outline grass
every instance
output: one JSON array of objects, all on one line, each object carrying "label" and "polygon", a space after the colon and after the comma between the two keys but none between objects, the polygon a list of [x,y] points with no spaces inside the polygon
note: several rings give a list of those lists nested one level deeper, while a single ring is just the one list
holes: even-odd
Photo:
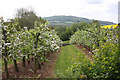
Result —
[{"label": "grass", "polygon": [[48,21],[50,22],[54,22],[59,23],[61,21]]},{"label": "grass", "polygon": [[83,54],[83,52],[78,49],[75,45],[71,45],[67,46],[63,46],[60,54],[59,55],[59,56],[56,62],[55,71],[55,77],[59,76],[58,75],[58,71],[66,76],[67,76],[66,69],[68,69],[69,66],[70,68],[73,63],[72,62],[74,59],[74,61],[85,62],[89,62],[90,60],[91,59],[87,59],[85,54]]},{"label": "grass", "polygon": [[[4,68],[4,59],[2,58],[0,58],[0,68]],[[11,60],[9,60],[7,61],[8,65],[13,64],[15,63]],[[22,61],[21,59],[17,59],[17,62]]]},{"label": "grass", "polygon": [[69,40],[65,41],[62,42],[64,43],[69,42]]},{"label": "grass", "polygon": [[65,41],[63,41],[63,45],[66,46],[64,45],[69,45],[69,40]]},{"label": "grass", "polygon": [[75,22],[66,21],[68,22],[64,22],[67,23],[73,23]]}]

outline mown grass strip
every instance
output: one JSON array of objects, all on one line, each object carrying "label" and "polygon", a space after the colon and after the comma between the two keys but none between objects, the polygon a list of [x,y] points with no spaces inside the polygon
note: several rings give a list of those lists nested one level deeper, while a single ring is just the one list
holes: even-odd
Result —
[{"label": "mown grass strip", "polygon": [[78,61],[82,63],[80,64],[83,64],[90,61],[90,59],[87,59],[85,54],[83,54],[83,52],[78,49],[75,45],[69,45],[67,46],[63,46],[61,50],[61,53],[60,53],[58,58],[56,62],[55,71],[55,76],[56,78],[59,74],[60,73],[61,73],[67,77],[66,69],[68,69],[68,67],[71,67],[72,63],[73,65],[72,61]]}]

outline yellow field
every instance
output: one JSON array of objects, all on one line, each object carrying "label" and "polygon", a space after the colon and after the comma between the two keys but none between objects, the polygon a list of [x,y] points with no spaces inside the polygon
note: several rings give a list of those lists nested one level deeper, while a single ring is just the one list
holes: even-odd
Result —
[{"label": "yellow field", "polygon": [[115,25],[109,25],[101,26],[101,28],[103,28],[107,29],[108,27],[108,29],[113,28],[113,29],[117,27],[119,25],[117,24]]}]

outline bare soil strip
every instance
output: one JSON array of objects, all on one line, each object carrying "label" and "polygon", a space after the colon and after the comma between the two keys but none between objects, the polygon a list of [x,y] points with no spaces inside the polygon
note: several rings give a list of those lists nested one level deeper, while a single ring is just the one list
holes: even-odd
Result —
[{"label": "bare soil strip", "polygon": [[84,52],[85,55],[86,53],[86,57],[91,59],[92,61],[92,52],[89,52],[91,51],[85,48],[84,50],[84,47],[80,46],[82,45],[75,44],[77,48]]},{"label": "bare soil strip", "polygon": [[[25,69],[22,65],[22,62],[18,62],[19,73],[18,71],[17,73],[14,69],[14,65],[12,64],[8,66],[8,70],[10,75],[8,76],[11,78],[53,78],[54,76],[54,70],[56,62],[56,61],[61,50],[61,47],[58,51],[50,53],[48,57],[47,56],[48,61],[42,63],[41,65],[41,69],[38,69],[36,75],[34,72],[34,60],[30,62],[30,63],[29,65],[26,61],[26,65]],[[3,71],[2,76],[2,78],[5,78],[5,74]]]}]

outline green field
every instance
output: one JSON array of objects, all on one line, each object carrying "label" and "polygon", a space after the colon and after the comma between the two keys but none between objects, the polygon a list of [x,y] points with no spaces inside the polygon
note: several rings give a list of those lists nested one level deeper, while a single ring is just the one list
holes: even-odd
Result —
[{"label": "green field", "polygon": [[83,54],[83,52],[78,49],[75,45],[70,45],[68,46],[63,46],[60,54],[59,55],[59,56],[56,63],[55,70],[55,77],[61,77],[57,75],[59,75],[59,73],[63,73],[61,74],[65,75],[65,78],[67,76],[66,69],[68,69],[68,67],[71,67],[72,63],[73,65],[72,61],[76,61],[83,62],[84,59],[84,62],[89,62],[90,60],[91,59],[87,59],[85,56],[87,55]]}]

